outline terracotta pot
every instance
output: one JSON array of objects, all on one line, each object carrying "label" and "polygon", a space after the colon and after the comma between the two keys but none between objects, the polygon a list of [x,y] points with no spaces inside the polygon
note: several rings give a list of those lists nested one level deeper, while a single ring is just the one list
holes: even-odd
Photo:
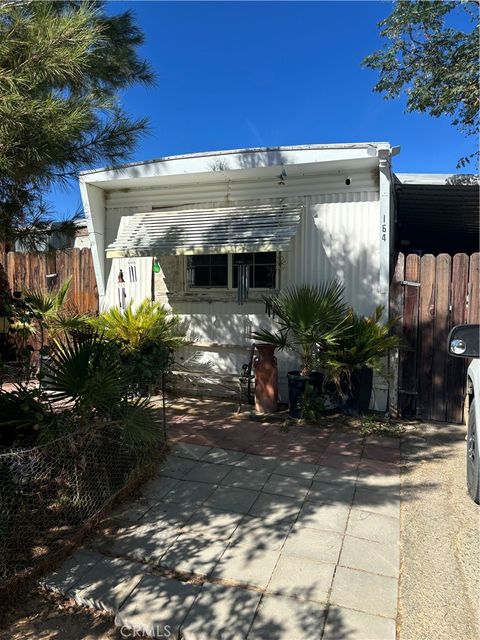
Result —
[{"label": "terracotta pot", "polygon": [[256,348],[258,355],[255,357],[253,365],[255,373],[255,408],[257,412],[267,414],[277,412],[278,392],[278,377],[277,360],[274,354],[275,346],[268,344],[256,344]]}]

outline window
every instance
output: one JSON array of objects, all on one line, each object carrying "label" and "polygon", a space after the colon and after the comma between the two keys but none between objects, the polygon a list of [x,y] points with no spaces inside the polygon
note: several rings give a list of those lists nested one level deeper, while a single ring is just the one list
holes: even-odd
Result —
[{"label": "window", "polygon": [[221,287],[226,288],[228,285],[228,273],[229,267],[228,260],[229,256],[226,254],[209,255],[188,256],[187,265],[187,281],[189,287]]},{"label": "window", "polygon": [[277,259],[276,252],[265,252],[261,253],[255,253],[237,254],[233,256],[233,288],[237,288],[238,284],[238,268],[235,266],[242,263],[249,265],[249,284],[250,288],[275,288],[276,280],[276,265]]},{"label": "window", "polygon": [[270,252],[235,254],[216,254],[187,256],[187,284],[189,288],[221,288],[236,289],[238,285],[238,265],[243,263],[249,265],[249,288],[268,289],[276,287],[277,269],[277,252]]}]

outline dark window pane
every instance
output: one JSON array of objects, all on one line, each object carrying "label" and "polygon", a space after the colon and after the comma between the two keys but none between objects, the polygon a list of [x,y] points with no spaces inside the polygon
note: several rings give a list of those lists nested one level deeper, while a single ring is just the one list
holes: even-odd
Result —
[{"label": "dark window pane", "polygon": [[192,286],[209,286],[210,282],[210,268],[201,266],[202,267],[195,267],[193,270]]},{"label": "dark window pane", "polygon": [[201,266],[209,266],[210,264],[210,256],[208,255],[196,255],[194,256],[189,256],[188,259],[188,266],[194,266],[192,267]]},{"label": "dark window pane", "polygon": [[254,254],[250,253],[244,253],[240,254],[235,254],[233,257],[234,264],[239,264],[244,263],[249,264],[253,264]]},{"label": "dark window pane", "polygon": [[211,265],[227,267],[228,263],[228,255],[226,254],[213,254],[215,255],[206,256],[210,258],[210,263]]},{"label": "dark window pane", "polygon": [[250,285],[258,288],[271,288],[275,287],[275,265],[256,265],[254,275],[254,282]]},{"label": "dark window pane", "polygon": [[263,253],[259,253],[255,254],[255,264],[269,264],[274,265],[276,262],[276,252],[261,252]]},{"label": "dark window pane", "polygon": [[225,267],[221,267],[213,266],[211,268],[211,286],[226,287],[228,283],[228,272],[227,265],[223,266]]}]

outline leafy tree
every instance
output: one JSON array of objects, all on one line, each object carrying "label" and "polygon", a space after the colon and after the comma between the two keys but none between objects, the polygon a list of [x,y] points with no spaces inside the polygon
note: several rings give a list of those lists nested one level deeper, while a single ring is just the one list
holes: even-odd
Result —
[{"label": "leafy tree", "polygon": [[128,158],[139,136],[147,130],[147,120],[130,118],[122,108],[118,98],[119,92],[138,83],[153,84],[154,77],[148,63],[139,57],[138,50],[144,39],[129,10],[114,16],[105,15],[105,3],[89,0],[58,1],[46,0],[39,2],[21,0],[0,2],[0,242],[13,242],[20,234],[22,229],[35,225],[41,234],[46,232],[48,211],[41,194],[53,184],[73,178],[81,168],[104,162],[113,165]]},{"label": "leafy tree", "polygon": [[[381,35],[389,41],[383,49],[368,56],[363,60],[363,66],[380,71],[380,78],[373,90],[384,94],[386,98],[395,98],[405,92],[407,97],[406,110],[424,112],[435,117],[444,115],[450,118],[453,125],[467,136],[477,135],[479,122],[478,47],[478,1],[412,0],[398,0],[391,15],[379,23]],[[458,167],[462,167],[478,153],[459,159]],[[459,21],[472,26],[465,30],[451,26]]]}]

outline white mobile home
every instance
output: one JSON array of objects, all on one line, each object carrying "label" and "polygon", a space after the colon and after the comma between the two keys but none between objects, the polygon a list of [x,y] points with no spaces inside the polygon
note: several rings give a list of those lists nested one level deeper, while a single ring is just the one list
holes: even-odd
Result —
[{"label": "white mobile home", "polygon": [[[188,321],[194,344],[184,355],[195,352],[210,362],[219,377],[238,374],[249,353],[252,330],[272,324],[265,310],[264,295],[297,283],[318,283],[335,277],[344,283],[346,299],[360,313],[370,313],[377,304],[388,305],[393,219],[391,157],[399,150],[386,143],[359,143],[236,150],[176,156],[81,174],[80,185],[88,224],[101,308],[124,304],[130,299],[159,298]],[[380,410],[386,407],[386,388],[378,384],[373,402]],[[280,383],[288,369],[296,365],[283,354],[279,355]],[[248,295],[242,277],[248,272]]]}]

